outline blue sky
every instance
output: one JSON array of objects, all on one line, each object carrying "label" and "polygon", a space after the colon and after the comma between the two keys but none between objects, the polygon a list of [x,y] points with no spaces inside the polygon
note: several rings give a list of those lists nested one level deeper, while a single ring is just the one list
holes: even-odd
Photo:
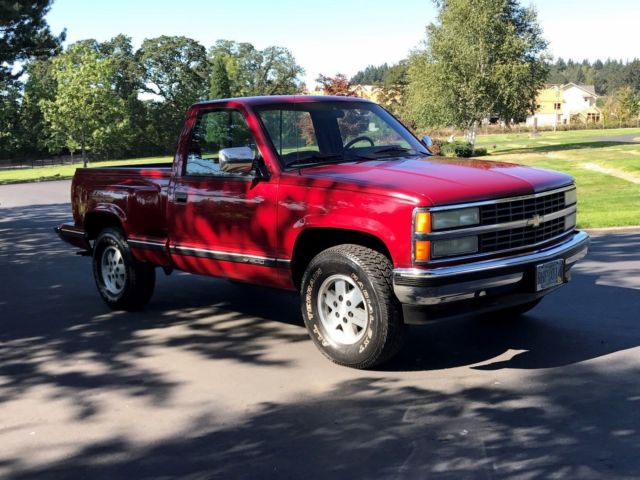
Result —
[{"label": "blue sky", "polygon": [[[289,48],[306,71],[305,79],[312,88],[319,73],[330,75],[340,72],[351,75],[369,64],[393,63],[405,57],[424,37],[425,26],[435,19],[436,11],[430,0],[329,0],[310,2],[287,0],[188,0],[181,2],[162,0],[56,0],[47,18],[55,33],[66,27],[68,43],[89,37],[102,41],[121,33],[131,36],[137,47],[145,38],[163,35],[183,35],[196,39],[208,48],[217,38],[251,42],[259,49],[273,44]],[[536,6],[552,55],[577,59],[616,58],[625,60],[640,56],[640,43],[637,39],[640,26],[640,0],[533,0],[522,4]]]}]

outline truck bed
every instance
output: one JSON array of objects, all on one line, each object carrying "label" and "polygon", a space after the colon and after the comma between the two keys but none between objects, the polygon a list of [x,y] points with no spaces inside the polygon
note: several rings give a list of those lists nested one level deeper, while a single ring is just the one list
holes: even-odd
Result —
[{"label": "truck bed", "polygon": [[101,212],[115,214],[120,218],[128,235],[135,235],[161,237],[166,236],[166,204],[167,188],[171,178],[171,163],[143,165],[89,168],[78,168],[74,176],[72,187],[72,201],[74,220],[76,227],[84,227],[85,217],[84,212],[95,212],[94,215]]}]

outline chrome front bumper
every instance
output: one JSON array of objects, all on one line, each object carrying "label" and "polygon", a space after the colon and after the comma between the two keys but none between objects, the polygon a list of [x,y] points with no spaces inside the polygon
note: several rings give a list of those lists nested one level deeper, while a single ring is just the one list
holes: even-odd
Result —
[{"label": "chrome front bumper", "polygon": [[[520,255],[452,266],[427,269],[423,268],[395,269],[393,279],[395,295],[401,303],[413,305],[437,305],[445,303],[482,297],[488,295],[488,290],[508,286],[516,286],[521,281],[523,290],[530,290],[533,294],[534,286],[524,285],[524,280],[532,274],[536,264],[558,259],[564,259],[565,267],[565,283],[569,278],[569,269],[588,252],[589,236],[584,232],[577,231],[567,240],[561,244],[533,252]],[[548,291],[538,292],[538,296],[550,292],[553,288]]]}]

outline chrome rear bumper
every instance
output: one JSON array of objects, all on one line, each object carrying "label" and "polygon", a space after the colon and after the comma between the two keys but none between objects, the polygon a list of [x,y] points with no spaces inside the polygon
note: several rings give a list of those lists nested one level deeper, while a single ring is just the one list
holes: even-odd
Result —
[{"label": "chrome rear bumper", "polygon": [[[539,263],[564,258],[565,266],[565,283],[569,278],[569,269],[588,252],[589,236],[584,232],[576,231],[568,240],[561,244],[526,254],[459,265],[427,269],[423,268],[395,269],[393,279],[395,295],[401,303],[413,305],[436,305],[454,301],[465,300],[486,296],[489,289],[519,284],[531,275],[535,266]],[[528,288],[523,284],[523,289]]]}]

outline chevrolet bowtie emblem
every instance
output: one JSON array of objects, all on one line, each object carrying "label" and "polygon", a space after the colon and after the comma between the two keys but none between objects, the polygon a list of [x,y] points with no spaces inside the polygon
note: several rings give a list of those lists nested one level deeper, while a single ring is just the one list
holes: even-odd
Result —
[{"label": "chevrolet bowtie emblem", "polygon": [[537,214],[532,217],[532,218],[528,220],[527,224],[533,227],[533,228],[537,228],[541,223],[541,216]]}]

